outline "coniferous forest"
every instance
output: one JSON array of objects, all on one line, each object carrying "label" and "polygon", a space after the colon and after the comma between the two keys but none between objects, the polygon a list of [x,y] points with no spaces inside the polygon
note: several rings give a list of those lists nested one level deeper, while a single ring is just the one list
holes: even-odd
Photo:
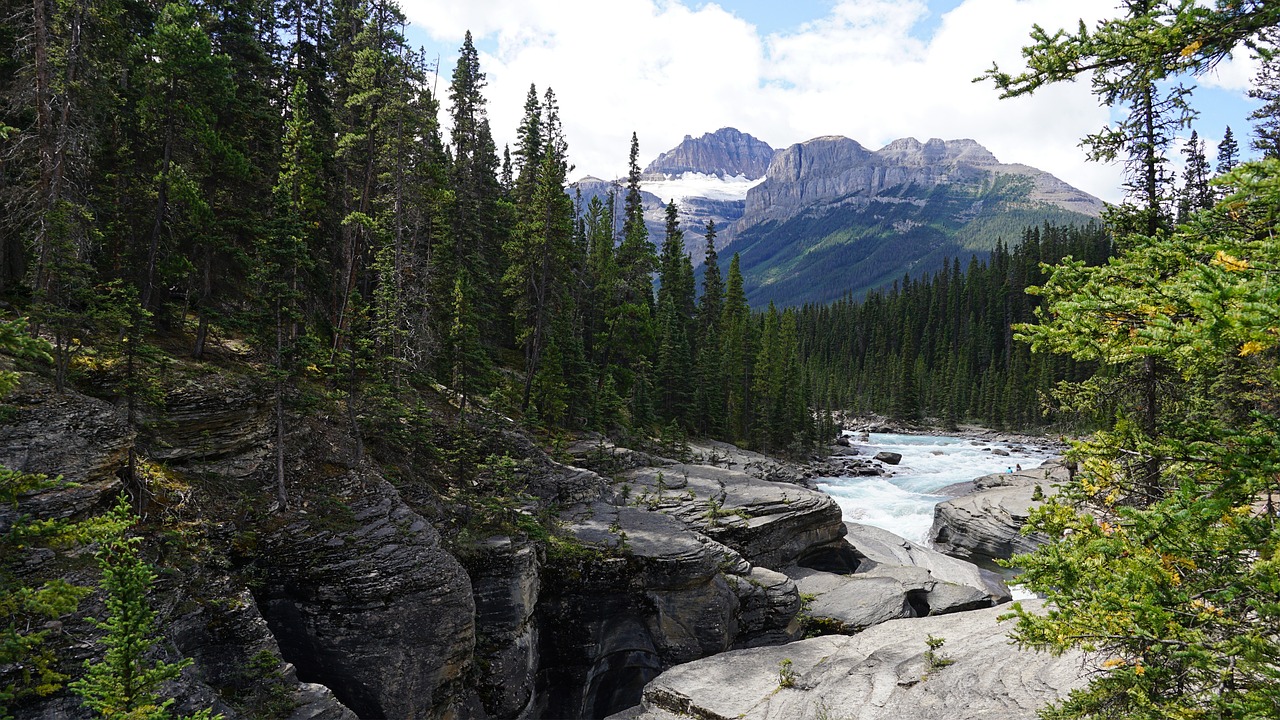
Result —
[{"label": "coniferous forest", "polygon": [[[579,202],[567,184],[569,157],[554,90],[530,87],[515,147],[496,149],[485,107],[485,76],[469,35],[441,98],[433,97],[434,71],[404,40],[405,18],[393,3],[92,3],[7,5],[0,92],[4,100],[0,288],[36,331],[52,338],[59,385],[83,365],[86,348],[127,359],[129,389],[147,372],[147,337],[180,338],[192,358],[205,358],[211,337],[244,336],[271,367],[279,397],[296,377],[318,378],[348,399],[353,420],[368,407],[395,405],[407,386],[439,382],[459,394],[462,414],[477,402],[492,403],[536,426],[626,433],[661,428],[727,437],[772,450],[813,440],[799,387],[781,380],[798,362],[794,315],[750,313],[735,264],[722,270],[713,255],[700,293],[682,239],[689,232],[714,238],[714,228],[680,228],[672,206],[665,237],[650,239],[641,215],[638,142],[633,138],[626,192],[604,201]],[[446,113],[453,132],[441,134],[440,114]]]},{"label": "coniferous forest", "polygon": [[[352,474],[370,452],[429,456],[441,497],[460,506],[515,499],[511,467],[494,452],[495,418],[508,418],[552,449],[587,433],[640,447],[677,447],[690,436],[720,439],[767,453],[802,458],[835,434],[841,413],[883,413],[902,421],[1028,430],[1046,426],[1087,434],[1068,454],[1076,470],[1028,523],[1054,541],[1015,559],[1027,587],[1048,597],[1052,614],[1014,610],[1019,645],[1054,652],[1080,649],[1106,658],[1093,680],[1044,712],[1046,718],[1280,717],[1280,530],[1275,523],[1280,437],[1280,245],[1273,236],[1280,211],[1280,9],[1274,1],[1128,1],[1098,28],[1031,36],[1025,73],[992,68],[982,77],[1006,98],[1034,93],[1051,84],[1089,78],[1099,101],[1124,118],[1083,143],[1091,159],[1124,163],[1127,197],[1093,226],[1027,228],[983,257],[953,258],[942,271],[824,306],[749,308],[737,257],[718,253],[715,227],[682,227],[672,202],[662,237],[650,237],[643,218],[639,137],[631,135],[627,179],[618,195],[584,201],[570,183],[572,156],[553,89],[530,86],[514,146],[497,148],[487,112],[486,75],[469,32],[454,68],[435,68],[405,40],[406,19],[394,2],[281,0],[0,0],[0,351],[0,396],[20,385],[18,369],[112,402],[129,428],[145,427],[176,362],[238,367],[270,395],[274,512],[297,510],[285,467],[302,418],[319,415],[346,428]],[[69,678],[43,644],[51,620],[73,612],[91,590],[63,583],[23,588],[9,559],[29,546],[95,542],[108,612],[141,619],[100,623],[108,658],[69,686],[103,717],[168,717],[156,688],[182,674],[183,662],[125,668],[146,681],[122,700],[110,663],[139,661],[157,631],[144,599],[155,576],[126,532],[136,519],[125,503],[91,522],[3,517],[0,670],[19,679],[0,689],[0,712],[59,690]],[[1252,162],[1244,162],[1228,128],[1211,169],[1199,136],[1178,140],[1196,117],[1188,84],[1236,51],[1260,55]],[[149,483],[164,475],[130,450],[123,479],[137,506],[165,504]],[[0,506],[56,485],[56,480],[0,468]],[[706,244],[705,269],[695,275],[686,240]],[[503,528],[534,521],[503,504]],[[0,404],[0,429],[18,411]]]}]

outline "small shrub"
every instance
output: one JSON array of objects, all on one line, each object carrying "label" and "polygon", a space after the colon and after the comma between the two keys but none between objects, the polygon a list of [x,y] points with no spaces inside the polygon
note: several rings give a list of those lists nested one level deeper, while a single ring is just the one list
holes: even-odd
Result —
[{"label": "small shrub", "polygon": [[930,671],[948,666],[954,664],[955,660],[945,655],[941,650],[946,641],[944,638],[937,637],[930,634],[926,636],[926,642],[928,649],[924,654],[927,666]]},{"label": "small shrub", "polygon": [[791,659],[787,658],[779,662],[779,688],[791,688],[795,687],[798,675],[794,669]]}]

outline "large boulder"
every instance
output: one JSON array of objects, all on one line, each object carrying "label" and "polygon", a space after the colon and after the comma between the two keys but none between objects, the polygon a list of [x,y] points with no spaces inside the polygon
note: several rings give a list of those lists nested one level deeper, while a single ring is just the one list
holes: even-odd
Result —
[{"label": "large boulder", "polygon": [[958,558],[980,562],[992,562],[999,559],[1007,559],[1016,554],[1030,552],[1049,539],[1042,534],[1023,535],[1021,531],[1037,501],[1033,499],[1034,488],[1028,486],[998,487],[937,504],[929,539],[939,551]]},{"label": "large boulder", "polygon": [[[975,590],[988,601],[988,605],[1003,603],[1011,599],[1010,591],[999,574],[907,540],[881,528],[857,523],[845,522],[847,532],[846,541],[855,548],[858,554],[878,567],[912,567],[927,570],[931,578],[941,584],[959,586]],[[938,607],[937,602],[930,602],[931,606]]]},{"label": "large boulder", "polygon": [[895,465],[899,464],[903,456],[899,453],[888,451],[880,451],[874,455],[873,459],[886,464]]},{"label": "large boulder", "polygon": [[[970,612],[886,622],[853,636],[826,636],[779,646],[734,651],[669,669],[644,688],[642,706],[614,716],[614,720],[670,720],[674,718],[744,718],[748,720],[808,720],[835,716],[852,720],[936,720],[1032,720],[1041,707],[1084,685],[1092,668],[1077,654],[1053,655],[1019,650],[1007,637],[1009,626],[998,623],[1001,607]],[[926,639],[932,636],[946,641],[936,656],[950,662],[928,662]],[[1037,600],[1023,605],[1035,611],[1041,607]]]},{"label": "large boulder", "polygon": [[1067,480],[1068,470],[1058,463],[1047,463],[1041,467],[1012,473],[998,473],[978,478],[972,482],[978,491],[940,503],[935,508],[935,518],[928,538],[939,551],[957,558],[987,563],[1031,551],[1050,540],[1041,533],[1025,534],[1021,532],[1032,509],[1040,503],[1036,498],[1053,492],[1052,485]]},{"label": "large boulder", "polygon": [[752,564],[777,569],[792,565],[813,548],[839,540],[845,533],[839,506],[827,495],[792,484],[763,480],[746,471],[704,465],[675,464],[664,467],[640,467],[618,476],[626,491],[620,501],[654,509],[681,520],[700,532],[734,549]]}]

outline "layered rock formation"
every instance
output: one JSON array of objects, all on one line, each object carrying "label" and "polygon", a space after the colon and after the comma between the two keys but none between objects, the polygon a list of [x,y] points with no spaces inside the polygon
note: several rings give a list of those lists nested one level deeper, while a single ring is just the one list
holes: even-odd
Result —
[{"label": "layered rock formation", "polygon": [[763,183],[748,192],[745,218],[735,232],[768,219],[782,220],[826,203],[839,202],[867,205],[874,199],[901,188],[930,189],[941,185],[978,190],[994,182],[998,176],[1028,179],[1027,202],[1042,202],[1070,211],[1097,217],[1103,208],[1100,200],[1073,188],[1049,174],[1026,165],[1001,163],[985,148],[971,139],[945,141],[935,138],[922,143],[912,137],[896,140],[878,151],[870,151],[854,140],[838,136],[824,136],[777,151]]},{"label": "layered rock formation", "polygon": [[766,143],[732,127],[725,127],[697,138],[687,135],[678,146],[661,154],[644,169],[645,174],[677,175],[688,172],[730,177],[741,176],[750,179],[763,177],[768,169],[776,151]]},{"label": "layered rock formation", "polygon": [[549,552],[535,617],[539,632],[539,663],[536,717],[599,717],[638,703],[642,686],[668,667],[738,647],[750,647],[794,640],[802,630],[797,615],[802,605],[795,583],[774,568],[788,567],[843,540],[839,508],[825,495],[794,485],[764,479],[788,474],[784,467],[726,447],[706,448],[710,459],[735,468],[666,460],[599,442],[570,447],[577,461],[612,476],[610,488],[595,501],[575,504],[562,512],[564,527],[585,549]]},{"label": "layered rock formation", "polygon": [[974,492],[938,504],[935,508],[934,522],[928,538],[939,551],[958,558],[984,563],[1031,551],[1050,539],[1041,534],[1023,534],[1022,530],[1033,507],[1039,504],[1035,497],[1051,494],[1053,484],[1067,479],[1067,468],[1056,462],[1048,462],[1038,468],[1012,473],[997,473],[974,480]]},{"label": "layered rock formation", "polygon": [[[269,701],[286,720],[355,720],[356,714],[341,703],[327,686],[300,681],[293,665],[281,661],[282,649],[244,584],[229,572],[227,558],[216,552],[187,556],[181,543],[206,541],[180,535],[173,544],[148,544],[149,555],[170,561],[149,598],[163,622],[166,654],[171,649],[196,661],[166,691],[178,700],[173,709],[183,714],[209,707],[229,720],[238,720],[260,700]],[[32,519],[83,519],[113,505],[125,486],[120,479],[138,435],[110,403],[68,389],[60,393],[37,376],[25,375],[19,389],[4,400],[11,411],[0,434],[0,466],[61,477],[70,482],[23,496],[16,507],[0,506],[0,532],[20,514]],[[83,600],[81,614],[48,625],[46,642],[64,661],[63,671],[74,676],[101,651],[89,641],[102,632],[84,621],[84,615],[102,617],[106,613],[100,593]],[[96,584],[96,572],[83,562],[69,564],[60,553],[46,552],[29,559],[21,566],[22,581],[36,583],[52,575],[87,587]],[[77,698],[63,692],[17,709],[17,717],[65,720],[92,716]],[[201,432],[200,448],[168,444],[176,454],[202,464],[214,446],[248,449],[229,438],[240,435],[228,427],[218,442]],[[217,422],[218,412],[208,396],[199,404],[210,412],[207,422]],[[0,667],[0,680],[11,680],[7,673],[22,668]],[[252,437],[254,422],[246,416],[243,431]],[[169,510],[181,519],[183,508],[178,504]],[[147,488],[144,497],[165,491],[160,488]],[[175,401],[176,412],[192,414]],[[222,534],[225,528],[213,528],[209,535]],[[217,542],[230,541],[224,533]]]},{"label": "layered rock formation", "polygon": [[846,137],[825,136],[777,152],[763,182],[749,190],[743,217],[725,232],[726,252],[739,252],[750,303],[758,308],[771,301],[784,306],[833,301],[848,292],[858,295],[900,279],[907,272],[914,276],[937,271],[947,259],[989,251],[1001,238],[1007,243],[1017,242],[1025,228],[1042,224],[1081,224],[1098,216],[1102,202],[1041,171],[1022,165],[1003,164],[973,140],[898,140],[875,152]]},{"label": "layered rock formation", "polygon": [[[126,464],[136,433],[109,403],[70,390],[60,394],[48,383],[28,375],[14,392],[4,400],[11,413],[0,436],[0,465],[13,470],[62,477],[73,485],[51,489],[26,497],[23,502],[24,510],[37,518],[77,518],[111,503],[123,487],[116,473]],[[0,506],[0,532],[7,528],[14,509]]]},{"label": "layered rock formation", "polygon": [[404,505],[392,487],[378,476],[363,473],[335,480],[363,488],[347,490],[348,506],[319,522],[300,517],[263,538],[257,561],[267,577],[255,596],[285,656],[297,666],[301,678],[329,686],[344,703],[362,717],[437,717],[455,712],[470,700],[464,679],[472,664],[475,639],[475,605],[469,578],[457,560],[441,546],[439,535],[431,524]]}]

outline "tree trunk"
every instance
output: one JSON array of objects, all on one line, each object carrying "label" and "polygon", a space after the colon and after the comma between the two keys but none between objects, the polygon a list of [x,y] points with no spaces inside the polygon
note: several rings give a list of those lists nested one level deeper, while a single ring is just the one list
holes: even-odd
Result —
[{"label": "tree trunk", "polygon": [[172,158],[173,132],[173,121],[171,113],[166,113],[165,133],[155,215],[149,245],[146,275],[141,298],[141,307],[149,308],[153,293],[155,271],[159,252],[159,243],[167,208],[168,177]]}]

